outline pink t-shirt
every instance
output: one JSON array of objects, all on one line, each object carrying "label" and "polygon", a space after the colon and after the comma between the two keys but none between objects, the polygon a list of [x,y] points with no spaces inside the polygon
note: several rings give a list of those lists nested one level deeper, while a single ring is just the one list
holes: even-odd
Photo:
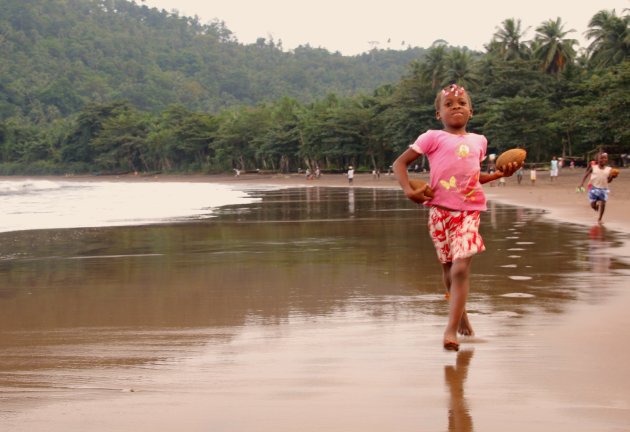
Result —
[{"label": "pink t-shirt", "polygon": [[453,210],[487,210],[486,198],[479,180],[480,172],[480,162],[485,158],[487,147],[487,139],[482,135],[470,133],[463,135],[455,135],[442,130],[429,130],[418,137],[410,147],[416,152],[427,155],[430,166],[430,185],[436,196],[431,200],[424,203],[428,205],[435,205]]}]

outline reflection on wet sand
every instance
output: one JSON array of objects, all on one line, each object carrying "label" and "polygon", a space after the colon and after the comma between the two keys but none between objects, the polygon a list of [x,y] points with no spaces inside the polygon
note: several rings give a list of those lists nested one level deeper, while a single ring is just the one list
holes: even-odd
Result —
[{"label": "reflection on wet sand", "polygon": [[[365,380],[374,383],[368,400],[353,407],[357,412],[378,411],[381,391],[419,393],[427,372],[443,362],[440,338],[448,307],[442,298],[441,275],[426,228],[426,210],[407,201],[399,192],[384,190],[307,188],[259,192],[261,202],[223,208],[216,219],[176,225],[20,232],[0,234],[0,401],[0,414],[28,415],[34,407],[68,399],[104,397],[101,391],[123,391],[132,385],[167,393],[170,385],[159,385],[167,374],[181,374],[192,389],[187,391],[216,407],[233,402],[224,398],[238,388],[253,405],[262,402],[251,395],[277,393],[279,382],[285,394],[309,394],[319,402],[315,416],[333,417],[335,403],[365,394]],[[468,307],[473,326],[490,340],[524,325],[523,317],[560,313],[574,300],[592,292],[591,245],[581,229],[542,222],[539,212],[495,205],[482,231],[488,251],[476,258]],[[338,384],[318,393],[301,384],[294,389],[281,373],[311,350],[314,339],[327,354],[316,372],[326,375],[328,364],[344,365],[329,377]],[[444,370],[451,393],[452,423],[473,425],[466,415],[463,387],[470,358],[465,341],[453,369]],[[273,359],[274,365],[265,364],[267,345],[281,345],[283,356]],[[251,348],[241,349],[243,335],[269,334]],[[386,377],[371,377],[393,355],[398,361]],[[409,387],[397,373],[411,366],[416,381]],[[312,369],[306,363],[297,383],[313,383]],[[395,413],[414,419],[421,414],[402,404]],[[611,277],[622,266],[611,259],[607,274],[598,273],[596,278]],[[262,379],[259,374],[269,368],[276,378]],[[519,258],[509,258],[519,241]],[[344,328],[350,335],[335,338]],[[307,333],[294,330],[309,325]],[[607,294],[601,288],[594,299]],[[616,245],[612,235],[606,246]]]},{"label": "reflection on wet sand", "polygon": [[460,350],[457,354],[455,366],[451,365],[444,366],[444,378],[449,391],[448,420],[448,432],[470,432],[474,430],[472,417],[464,392],[464,384],[466,383],[469,366],[473,356],[474,350]]},{"label": "reflection on wet sand", "polygon": [[610,252],[608,249],[612,246],[606,239],[606,230],[604,226],[597,224],[590,228],[589,233],[589,257],[592,272],[607,274],[611,266]]}]

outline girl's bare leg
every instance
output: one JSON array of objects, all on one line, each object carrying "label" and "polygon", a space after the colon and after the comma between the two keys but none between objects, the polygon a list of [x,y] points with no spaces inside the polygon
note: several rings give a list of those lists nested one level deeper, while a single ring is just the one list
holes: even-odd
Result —
[{"label": "girl's bare leg", "polygon": [[472,257],[457,260],[449,264],[443,264],[443,276],[445,282],[450,282],[450,289],[449,314],[447,326],[444,333],[444,343],[451,342],[457,342],[457,332],[460,331],[462,319],[465,321],[464,326],[468,326],[468,331],[472,331],[468,322],[468,318],[463,318],[465,314],[465,309],[469,288],[469,276],[472,259]]},{"label": "girl's bare leg", "polygon": [[[470,323],[466,310],[464,310],[458,326],[458,333],[465,336],[470,336],[474,335],[474,331]],[[450,296],[451,286],[451,271],[452,263],[442,263],[442,273],[443,281],[445,288]]]},{"label": "girl's bare leg", "polygon": [[460,321],[458,329],[458,333],[464,336],[473,336],[474,332],[468,318],[467,312],[465,309],[460,320]]}]

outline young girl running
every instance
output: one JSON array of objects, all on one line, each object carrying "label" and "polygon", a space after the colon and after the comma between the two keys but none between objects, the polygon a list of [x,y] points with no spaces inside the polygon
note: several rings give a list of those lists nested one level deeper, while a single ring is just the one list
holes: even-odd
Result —
[{"label": "young girl running", "polygon": [[[418,137],[414,143],[398,157],[393,166],[393,170],[402,189],[410,200],[430,206],[428,227],[441,264],[443,281],[449,295],[449,316],[443,339],[443,348],[456,351],[460,348],[456,334],[474,335],[466,313],[466,303],[469,290],[469,277],[473,255],[485,250],[484,242],[479,233],[480,212],[486,210],[486,200],[481,184],[512,175],[519,167],[513,162],[504,172],[497,170],[490,174],[481,173],[480,163],[486,156],[487,140],[484,136],[466,132],[466,126],[473,114],[472,102],[465,88],[453,84],[438,92],[435,100],[436,118],[443,123],[443,130],[429,130]],[[415,191],[409,183],[407,168],[422,153],[428,157],[430,168],[430,185]],[[432,189],[434,197],[430,198],[425,195],[428,186]]]}]

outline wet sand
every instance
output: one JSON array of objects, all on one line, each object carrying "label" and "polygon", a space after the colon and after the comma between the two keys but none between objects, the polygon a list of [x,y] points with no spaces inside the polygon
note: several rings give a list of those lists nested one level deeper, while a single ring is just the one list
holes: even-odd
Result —
[{"label": "wet sand", "polygon": [[[563,221],[591,226],[597,219],[593,210],[589,207],[586,193],[576,193],[576,188],[580,183],[585,172],[583,168],[573,169],[563,169],[557,179],[551,182],[547,171],[539,171],[536,183],[532,185],[526,172],[521,185],[517,183],[515,176],[506,179],[506,187],[498,187],[498,181],[483,186],[489,200],[496,200],[503,203],[531,208],[539,208],[549,212],[549,216]],[[323,175],[319,180],[307,180],[304,176],[295,174],[287,175],[268,175],[246,174],[238,177],[228,176],[196,176],[187,179],[194,181],[205,181],[210,180],[225,183],[242,183],[317,186],[345,187],[349,186],[346,176],[337,174]],[[630,190],[630,170],[622,169],[620,176],[610,184],[611,192],[609,204],[605,213],[604,220],[606,227],[630,234]],[[356,174],[352,187],[399,188],[394,177],[383,174],[376,180],[371,174]],[[187,181],[186,177],[157,176],[144,179],[143,181],[171,179],[178,181]],[[411,173],[409,177],[427,179],[428,173]]]},{"label": "wet sand", "polygon": [[[315,281],[299,297],[313,290],[306,312],[268,313],[262,323],[204,321],[202,309],[191,316],[188,330],[169,329],[168,308],[164,305],[155,328],[146,328],[147,339],[168,341],[162,348],[150,347],[160,368],[145,367],[146,358],[125,369],[105,365],[93,370],[98,382],[114,383],[105,389],[90,386],[95,377],[72,377],[72,368],[59,368],[74,388],[71,392],[34,385],[31,390],[38,406],[29,408],[20,389],[20,402],[13,404],[10,394],[1,398],[5,409],[0,419],[4,431],[134,431],[138,430],[289,431],[299,430],[380,431],[393,429],[407,431],[624,431],[630,423],[630,349],[625,329],[629,328],[630,274],[621,260],[628,259],[627,241],[630,229],[630,172],[624,171],[613,183],[603,231],[595,225],[596,215],[587,205],[585,195],[574,193],[583,171],[562,172],[554,185],[542,172],[535,186],[509,179],[506,187],[485,186],[490,200],[545,210],[549,223],[571,227],[571,234],[590,237],[587,273],[574,272],[585,285],[557,304],[558,311],[550,312],[533,307],[526,297],[509,297],[494,311],[483,310],[486,299],[472,296],[470,307],[477,336],[466,340],[459,354],[443,352],[439,347],[443,322],[412,313],[417,308],[429,307],[445,313],[439,292],[410,297],[403,294],[405,283],[412,284],[417,275],[395,280],[391,287],[381,283],[392,298],[375,295],[372,301],[337,302],[334,292],[319,293],[327,279],[362,281],[361,270],[348,262],[346,275],[312,275],[308,266],[292,267],[297,274],[289,274],[280,266],[266,282],[282,286],[284,276],[296,285],[304,278]],[[251,174],[235,177],[119,177],[125,181],[217,181],[227,183],[348,187],[343,175],[326,175],[320,180],[307,180],[300,176],[267,176]],[[77,352],[76,358],[99,359],[99,350],[111,349],[106,340],[116,341],[113,349],[142,351],[142,338],[134,331],[123,337],[108,325],[117,317],[85,317],[100,322],[93,335],[100,341],[90,350]],[[298,295],[289,290],[263,304],[264,294],[252,292],[241,302],[225,293],[219,303],[227,307],[271,308]],[[357,175],[352,188],[398,188],[392,177]],[[543,257],[532,261],[532,272],[553,275],[553,269],[545,268],[545,247],[529,252]],[[487,260],[473,267],[478,282],[495,283]],[[195,286],[206,278],[202,261],[186,285]],[[185,354],[173,355],[172,340],[190,341]],[[156,266],[153,284],[157,286],[173,272]],[[85,344],[77,335],[60,333],[70,346]],[[523,233],[541,227],[533,218],[518,227]],[[298,249],[274,258],[274,262],[290,261]],[[257,274],[244,272],[237,281],[256,281]],[[377,257],[367,257],[374,260],[375,275],[396,269],[379,269]],[[322,312],[318,297],[332,298]],[[611,237],[627,246],[609,248]],[[40,356],[54,355],[52,348],[43,347]],[[564,236],[565,248],[573,247],[569,237]],[[568,285],[580,287],[579,281],[565,280]],[[194,232],[181,241],[194,242]],[[192,291],[185,297],[194,299],[199,293]],[[553,288],[561,292],[562,278]],[[579,261],[580,253],[567,256]],[[131,277],[129,284],[140,284]]]}]

